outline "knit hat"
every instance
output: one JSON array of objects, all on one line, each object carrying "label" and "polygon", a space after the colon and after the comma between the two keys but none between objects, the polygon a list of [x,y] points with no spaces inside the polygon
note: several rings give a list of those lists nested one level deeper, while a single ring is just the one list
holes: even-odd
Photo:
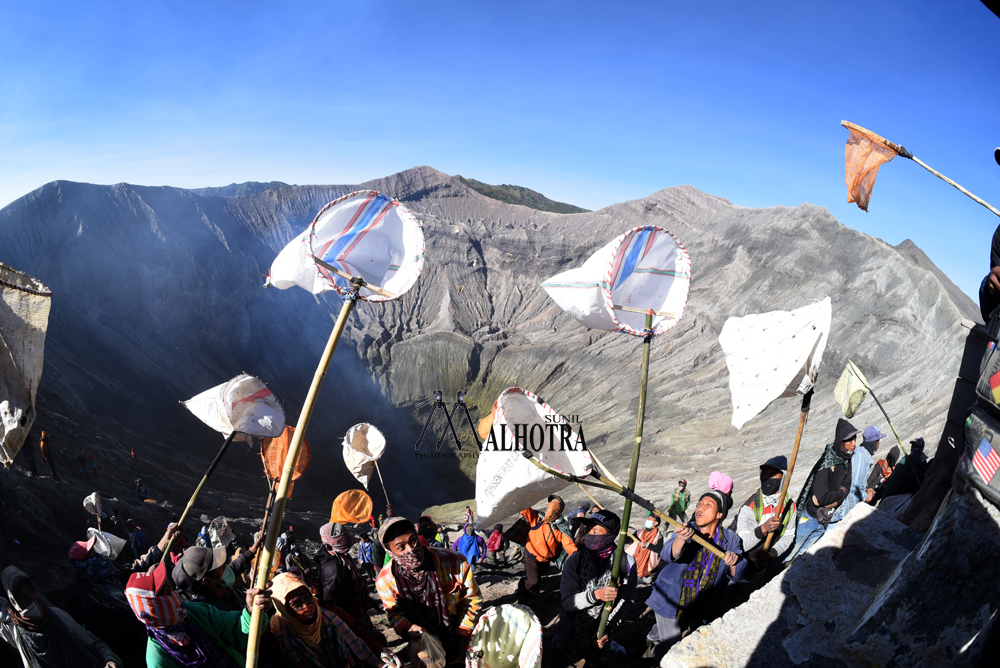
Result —
[{"label": "knit hat", "polygon": [[723,514],[722,518],[724,520],[733,504],[732,497],[728,494],[719,490],[711,490],[701,495],[698,501],[707,497],[713,498],[716,502],[718,508]]},{"label": "knit hat", "polygon": [[787,471],[787,458],[783,455],[779,455],[771,458],[758,467],[762,469],[766,467],[784,472]]}]

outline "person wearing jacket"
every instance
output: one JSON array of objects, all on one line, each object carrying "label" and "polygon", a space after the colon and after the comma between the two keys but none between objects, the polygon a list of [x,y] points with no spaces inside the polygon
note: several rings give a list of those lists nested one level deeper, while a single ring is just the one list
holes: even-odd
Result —
[{"label": "person wearing jacket", "polygon": [[509,565],[507,558],[506,552],[509,547],[510,541],[504,536],[502,524],[497,523],[487,542],[488,556],[492,557],[493,564],[507,568]]},{"label": "person wearing jacket", "polygon": [[465,556],[470,565],[475,566],[484,558],[486,550],[485,542],[483,538],[475,534],[474,527],[470,524],[466,524],[463,529],[463,533],[453,544],[451,549]]},{"label": "person wearing jacket", "polygon": [[[623,556],[617,582],[611,579],[613,556],[621,524],[619,517],[607,509],[595,513],[586,522],[580,549],[569,556],[564,566],[560,586],[561,614],[553,644],[557,651],[572,651],[584,655],[591,653],[594,647],[601,649],[606,646],[615,624],[620,621],[625,605],[633,599],[637,581],[635,560],[627,554]],[[604,606],[609,601],[614,603],[605,633],[600,639],[596,635]]]},{"label": "person wearing jacket", "polygon": [[854,451],[851,460],[852,475],[850,488],[847,496],[838,508],[831,519],[831,524],[840,521],[858,504],[870,502],[876,496],[876,488],[868,483],[872,470],[875,452],[879,449],[880,440],[888,436],[874,426],[867,426],[862,433],[862,442]]},{"label": "person wearing jacket", "polygon": [[319,573],[319,601],[324,602],[330,601],[347,612],[362,626],[367,629],[372,629],[372,624],[367,610],[369,598],[367,584],[355,561],[348,553],[354,541],[352,536],[343,525],[336,523],[327,523],[320,528],[322,547],[314,557]]},{"label": "person wearing jacket", "polygon": [[28,576],[15,566],[8,566],[0,575],[7,599],[0,597],[0,636],[17,650],[25,668],[119,668],[123,665],[120,658],[112,651],[106,643],[79,624],[67,613],[42,601]]},{"label": "person wearing jacket", "polygon": [[825,533],[837,509],[847,499],[852,479],[852,458],[855,450],[858,431],[850,422],[842,418],[837,423],[834,442],[827,445],[823,454],[815,464],[797,500],[798,511],[801,515],[796,530],[796,542],[785,561],[790,561],[805,551]]},{"label": "person wearing jacket", "polygon": [[687,517],[686,512],[689,506],[691,494],[687,487],[687,482],[684,478],[678,481],[678,488],[673,492],[668,509],[668,515],[673,519],[683,522],[687,522]]},{"label": "person wearing jacket", "polygon": [[637,577],[643,579],[643,583],[651,583],[654,569],[651,558],[653,554],[658,555],[663,546],[664,539],[659,529],[661,518],[649,512],[645,521],[643,528],[637,536],[639,540],[634,549],[633,556],[636,562]]},{"label": "person wearing jacket", "polygon": [[562,514],[563,504],[560,498],[554,497],[549,501],[544,518],[540,517],[534,509],[528,508],[520,511],[520,515],[528,522],[530,527],[523,557],[525,571],[523,590],[527,595],[537,594],[541,577],[548,571],[551,562],[558,554],[560,545],[570,556],[578,550],[571,538],[553,527],[552,522]]},{"label": "person wearing jacket", "polygon": [[[781,506],[780,491],[784,476],[787,470],[787,458],[779,454],[760,465],[760,487],[743,505],[737,514],[736,531],[747,557],[753,560],[756,568],[763,568],[768,562],[785,554],[794,544],[796,532],[796,506],[790,495],[786,492],[784,503],[784,512],[781,518],[777,514]],[[768,535],[777,532],[768,551],[763,550]]]},{"label": "person wearing jacket", "polygon": [[[702,495],[695,508],[693,521],[684,528],[676,530],[667,537],[660,554],[663,565],[646,603],[656,614],[656,623],[648,639],[658,644],[653,653],[660,658],[682,635],[682,623],[695,626],[706,617],[705,605],[711,606],[713,593],[731,581],[736,582],[741,580],[747,564],[739,536],[721,525],[732,505],[731,496],[725,492],[712,488]],[[725,557],[721,558],[692,539],[696,531],[725,549]]]},{"label": "person wearing jacket", "polygon": [[[165,564],[161,563],[148,573],[135,573],[130,577],[125,590],[125,595],[134,614],[147,628],[146,653],[145,657],[147,668],[237,668],[244,665],[251,617],[249,610],[224,612],[207,603],[183,602],[170,582]],[[255,605],[263,610],[271,606],[269,590],[253,589],[246,591],[246,607]],[[263,624],[268,624],[268,615],[262,614]]]}]

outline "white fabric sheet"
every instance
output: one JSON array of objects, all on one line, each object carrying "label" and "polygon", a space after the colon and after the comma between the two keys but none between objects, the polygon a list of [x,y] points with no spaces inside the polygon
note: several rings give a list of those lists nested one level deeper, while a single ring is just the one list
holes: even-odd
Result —
[{"label": "white fabric sheet", "polygon": [[247,374],[242,374],[227,382],[205,391],[183,403],[193,414],[211,427],[227,436],[234,432],[262,438],[267,437],[274,438],[280,436],[285,426],[285,414],[277,399],[261,380]]}]

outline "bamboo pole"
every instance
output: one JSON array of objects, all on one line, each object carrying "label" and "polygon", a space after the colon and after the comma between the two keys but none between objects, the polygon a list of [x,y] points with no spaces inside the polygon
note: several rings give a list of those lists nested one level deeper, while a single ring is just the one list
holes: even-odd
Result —
[{"label": "bamboo pole", "polygon": [[[621,494],[623,489],[622,485],[617,485],[605,477],[594,472],[590,474],[596,476],[600,482],[594,482],[590,480],[583,480],[563,473],[545,465],[532,456],[530,452],[525,451],[521,454],[538,468],[553,476],[607,490]],[[725,552],[712,542],[696,531],[692,539],[721,558],[725,558]],[[665,513],[652,507],[651,512],[676,530],[686,528],[685,525],[675,520]]]},{"label": "bamboo pole", "polygon": [[[643,345],[637,422],[627,489],[634,492],[636,481],[643,431],[650,352],[652,337],[652,327],[653,311],[649,310],[646,314],[645,323],[645,333]],[[617,586],[622,557],[624,550],[632,506],[631,498],[626,497],[623,508],[617,544],[612,565],[610,582]],[[606,601],[603,610],[597,633],[598,640],[604,636],[610,614],[614,606],[614,601]]]},{"label": "bamboo pole", "polygon": [[[225,440],[222,446],[213,460],[210,464],[187,504],[182,514],[177,523],[178,531],[180,529],[190,513],[206,482],[212,474],[224,455],[234,438],[236,433],[234,430]],[[176,531],[170,538],[161,558],[161,563],[165,561],[169,554],[176,535]]]},{"label": "bamboo pole", "polygon": [[604,506],[599,502],[584,488],[582,484],[577,483],[578,486],[593,503],[602,510],[604,510]]},{"label": "bamboo pole", "polygon": [[[266,503],[265,512],[261,527],[261,538],[264,538],[272,508],[274,499],[276,494],[276,485],[278,481],[275,479],[269,481],[269,492],[268,499]],[[251,582],[255,581],[258,572],[261,559],[259,553],[255,559],[251,578]]]},{"label": "bamboo pole", "polygon": [[[785,499],[796,461],[804,428],[810,408],[811,399],[814,391],[811,388],[803,397],[800,412],[800,417],[797,434],[795,440],[788,468],[784,475],[779,498],[779,508],[777,516],[782,521],[785,510]],[[763,548],[764,552],[768,551],[776,533],[780,533],[780,531],[776,531],[768,534]]]},{"label": "bamboo pole", "polygon": [[[255,582],[256,589],[265,589],[287,501],[292,476],[315,402],[347,320],[357,301],[357,294],[363,282],[360,278],[354,277],[352,281],[354,294],[345,301],[318,365],[301,411],[293,438],[288,450],[276,496],[275,504],[260,560],[260,567]],[[257,664],[261,622],[261,609],[253,605],[247,647],[246,668],[255,668]]]},{"label": "bamboo pole", "polygon": [[917,158],[904,147],[896,144],[862,127],[844,120],[841,124],[845,127],[863,133],[870,139],[883,144],[895,152],[902,157],[912,160],[940,179],[951,185],[963,193],[995,214],[1000,216],[1000,210],[992,206],[966,189],[956,182],[933,169]]},{"label": "bamboo pole", "polygon": [[387,505],[391,505],[388,496],[384,481],[378,465],[377,459],[374,464],[379,477],[382,488],[386,499]]}]

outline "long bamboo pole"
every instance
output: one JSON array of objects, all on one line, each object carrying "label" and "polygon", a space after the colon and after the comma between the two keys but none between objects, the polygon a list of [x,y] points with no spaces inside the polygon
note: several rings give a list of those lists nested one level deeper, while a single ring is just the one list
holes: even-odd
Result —
[{"label": "long bamboo pole", "polygon": [[[291,479],[317,396],[348,318],[357,300],[357,293],[362,283],[360,278],[352,278],[354,295],[346,300],[342,308],[315,373],[301,412],[293,438],[287,453],[265,542],[255,583],[255,588],[262,589],[266,586],[287,501]],[[261,609],[253,605],[247,648],[246,668],[255,668],[257,664],[261,622]]]},{"label": "long bamboo pole", "polygon": [[[595,472],[590,473],[598,478],[599,482],[581,479],[574,476],[570,476],[545,465],[532,456],[530,452],[526,451],[521,454],[538,468],[556,477],[611,491],[622,495],[622,486]],[[695,532],[692,539],[721,558],[725,558],[725,552],[712,542],[705,538],[700,532]],[[648,510],[675,529],[684,529],[685,525],[673,519],[667,514],[653,507]]]},{"label": "long bamboo pole", "polygon": [[[266,503],[265,512],[261,527],[261,534],[262,538],[266,535],[266,531],[274,500],[276,493],[277,480],[271,480],[269,483],[269,491],[268,498]],[[253,563],[253,571],[251,577],[251,582],[255,581],[259,568],[261,559],[259,553]]]},{"label": "long bamboo pole", "polygon": [[[803,396],[800,412],[800,419],[791,457],[789,461],[788,469],[783,476],[783,480],[779,498],[779,509],[777,514],[778,520],[783,520],[785,509],[785,499],[796,461],[804,428],[810,408],[811,399],[813,395],[813,388]],[[764,545],[764,552],[768,551],[773,540],[776,534],[781,534],[780,530],[769,533]]]},{"label": "long bamboo pole", "polygon": [[386,499],[387,505],[391,505],[388,496],[384,481],[378,465],[377,459],[374,464]]},{"label": "long bamboo pole", "polygon": [[595,505],[602,510],[604,509],[604,506],[599,502],[584,488],[582,484],[577,483],[580,488],[585,494],[593,503]]},{"label": "long bamboo pole", "polygon": [[[645,334],[643,347],[637,422],[627,489],[634,492],[636,481],[643,431],[650,352],[652,337],[652,328],[653,310],[646,312],[645,325]],[[624,550],[630,519],[632,504],[631,499],[626,497],[623,509],[617,544],[612,565],[610,582],[617,586],[622,557]],[[597,639],[604,636],[607,624],[615,602],[606,600],[597,632]]]},{"label": "long bamboo pole", "polygon": [[[207,480],[212,474],[224,455],[234,438],[236,433],[234,430],[225,440],[222,446],[213,460],[210,464],[187,504],[182,514],[177,523],[178,530],[182,527]],[[161,558],[161,562],[165,562],[169,554],[176,535],[176,531],[170,538]]]}]

